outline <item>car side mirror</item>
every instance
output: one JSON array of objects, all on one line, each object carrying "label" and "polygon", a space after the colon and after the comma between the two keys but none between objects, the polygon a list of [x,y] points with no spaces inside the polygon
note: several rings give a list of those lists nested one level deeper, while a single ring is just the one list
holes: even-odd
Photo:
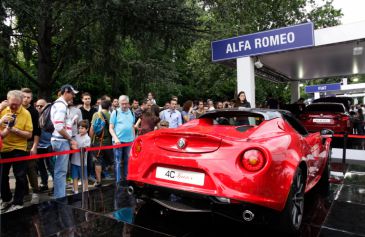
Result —
[{"label": "car side mirror", "polygon": [[334,132],[332,130],[328,129],[322,129],[320,132],[321,136],[324,138],[328,138],[333,137]]}]

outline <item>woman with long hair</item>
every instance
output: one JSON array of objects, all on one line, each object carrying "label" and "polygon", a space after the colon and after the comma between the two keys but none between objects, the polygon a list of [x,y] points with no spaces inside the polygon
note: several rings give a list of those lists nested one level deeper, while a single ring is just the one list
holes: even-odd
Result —
[{"label": "woman with long hair", "polygon": [[250,102],[247,101],[246,96],[244,91],[240,91],[238,94],[236,103],[235,103],[234,107],[242,107],[251,108]]},{"label": "woman with long hair", "polygon": [[[142,135],[155,130],[155,128],[158,124],[160,122],[160,118],[157,116],[156,117],[156,112],[150,108],[143,112],[141,116],[138,120],[136,124],[134,126],[137,130],[138,128],[138,135]],[[138,126],[141,125],[140,127]]]},{"label": "woman with long hair", "polygon": [[190,100],[189,100],[184,103],[182,111],[183,123],[185,123],[191,120],[195,119],[195,116],[193,108],[193,102]]}]

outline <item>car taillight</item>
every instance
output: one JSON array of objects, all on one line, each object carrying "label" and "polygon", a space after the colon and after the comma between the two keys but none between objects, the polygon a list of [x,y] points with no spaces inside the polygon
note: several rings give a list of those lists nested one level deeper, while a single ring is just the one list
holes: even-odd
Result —
[{"label": "car taillight", "polygon": [[348,121],[350,119],[349,116],[345,115],[343,115],[342,117],[341,115],[341,120],[344,121]]},{"label": "car taillight", "polygon": [[138,139],[134,142],[132,151],[134,156],[137,156],[142,150],[142,140],[140,139]]},{"label": "car taillight", "polygon": [[266,162],[266,160],[264,154],[260,151],[256,149],[252,149],[244,152],[242,156],[241,162],[243,166],[243,168],[247,170],[247,171],[254,172],[261,170],[264,166]]}]

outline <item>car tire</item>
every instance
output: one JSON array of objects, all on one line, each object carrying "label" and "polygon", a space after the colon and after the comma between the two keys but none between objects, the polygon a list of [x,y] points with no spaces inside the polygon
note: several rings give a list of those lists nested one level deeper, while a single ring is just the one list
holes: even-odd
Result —
[{"label": "car tire", "polygon": [[279,229],[284,233],[290,234],[294,234],[298,232],[302,222],[304,210],[304,200],[305,182],[303,173],[302,168],[298,167],[297,171],[296,171],[286,203],[285,207],[283,211],[280,216],[280,222]]},{"label": "car tire", "polygon": [[330,151],[323,171],[320,179],[317,185],[318,190],[320,194],[324,195],[328,195],[330,190],[330,181],[329,183],[330,175],[330,161],[331,157]]}]

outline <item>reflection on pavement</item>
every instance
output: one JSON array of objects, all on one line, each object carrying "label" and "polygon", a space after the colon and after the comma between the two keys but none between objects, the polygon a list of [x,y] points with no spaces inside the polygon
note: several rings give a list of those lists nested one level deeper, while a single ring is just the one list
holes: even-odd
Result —
[{"label": "reflection on pavement", "polygon": [[[173,211],[163,207],[152,201],[136,200],[134,196],[128,194],[125,186],[112,184],[83,193],[52,201],[46,202],[1,215],[1,236],[147,236],[261,236],[266,235],[283,236],[281,232],[269,226],[249,225],[236,222],[221,216],[208,213],[184,213]],[[334,236],[344,232],[356,235],[365,235],[365,185],[365,166],[349,165],[345,167],[337,164],[332,166],[331,179],[337,181],[330,184],[330,191],[326,194],[313,190],[305,196],[305,210],[302,227],[298,236]],[[344,176],[342,170],[346,170]]]}]

